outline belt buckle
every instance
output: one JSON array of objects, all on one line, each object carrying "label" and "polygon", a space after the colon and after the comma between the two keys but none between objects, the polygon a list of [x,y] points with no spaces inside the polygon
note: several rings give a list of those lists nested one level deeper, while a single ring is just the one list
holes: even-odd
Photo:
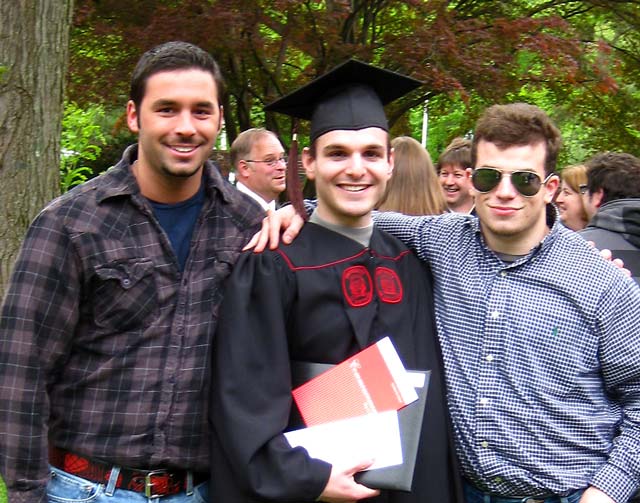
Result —
[{"label": "belt buckle", "polygon": [[163,494],[153,494],[152,491],[153,486],[155,485],[152,480],[152,477],[156,476],[165,475],[166,477],[170,477],[170,473],[166,470],[162,469],[163,470],[156,470],[150,471],[145,474],[144,485],[145,490],[144,492],[146,497],[150,499],[154,499],[159,498],[163,496]]},{"label": "belt buckle", "polygon": [[545,503],[543,502],[547,499],[543,498],[528,497],[521,499],[521,503]]}]

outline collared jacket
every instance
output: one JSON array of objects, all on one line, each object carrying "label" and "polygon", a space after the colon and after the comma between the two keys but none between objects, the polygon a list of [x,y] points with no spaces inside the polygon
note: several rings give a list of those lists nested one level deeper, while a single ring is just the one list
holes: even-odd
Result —
[{"label": "collared jacket", "polygon": [[47,463],[49,445],[123,466],[144,468],[175,467],[203,472],[210,470],[207,420],[210,347],[223,294],[223,284],[244,245],[257,228],[264,214],[256,204],[225,181],[212,163],[206,162],[203,177],[206,199],[195,227],[189,255],[182,273],[168,238],[141,193],[130,168],[137,156],[137,146],[127,148],[121,161],[103,174],[54,200],[38,215],[30,227],[17,260],[0,316],[0,472],[7,484],[11,501],[43,501],[49,473]]},{"label": "collared jacket", "polygon": [[614,258],[621,258],[624,262],[626,268],[630,270],[636,282],[640,283],[640,198],[631,198],[611,201],[601,206],[585,228],[579,233],[589,241],[593,241],[598,249],[610,249]]}]

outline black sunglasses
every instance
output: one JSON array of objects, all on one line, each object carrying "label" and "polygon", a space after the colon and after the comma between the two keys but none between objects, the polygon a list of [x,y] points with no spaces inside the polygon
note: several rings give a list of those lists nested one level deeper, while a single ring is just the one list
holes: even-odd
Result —
[{"label": "black sunglasses", "polygon": [[515,171],[510,173],[506,173],[495,168],[482,167],[474,170],[472,174],[472,183],[474,187],[478,192],[485,193],[490,192],[498,186],[501,181],[503,176],[509,176],[512,184],[517,191],[522,195],[527,197],[531,197],[537,194],[542,186],[548,181],[552,174],[548,175],[543,182],[536,173],[528,171]]}]

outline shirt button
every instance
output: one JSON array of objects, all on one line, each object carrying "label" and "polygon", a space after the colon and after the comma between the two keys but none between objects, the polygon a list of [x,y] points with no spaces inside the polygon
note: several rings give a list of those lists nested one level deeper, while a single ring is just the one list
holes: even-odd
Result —
[{"label": "shirt button", "polygon": [[490,354],[486,356],[486,361],[491,362],[494,360],[494,356]]},{"label": "shirt button", "polygon": [[484,397],[480,399],[480,404],[483,405],[487,405],[489,403],[489,399],[486,397]]},{"label": "shirt button", "polygon": [[500,275],[503,277],[505,277],[507,275],[507,271],[501,271]]},{"label": "shirt button", "polygon": [[128,287],[132,284],[131,283],[130,279],[126,278],[124,280],[123,278],[122,285],[126,288]]},{"label": "shirt button", "polygon": [[489,444],[488,441],[483,441],[482,440],[481,445],[483,448],[488,448]]},{"label": "shirt button", "polygon": [[500,315],[499,311],[495,310],[496,311],[492,311],[491,316],[493,319],[497,319]]},{"label": "shirt button", "polygon": [[502,477],[498,476],[499,477],[496,477],[492,480],[496,483],[502,483],[503,481]]}]

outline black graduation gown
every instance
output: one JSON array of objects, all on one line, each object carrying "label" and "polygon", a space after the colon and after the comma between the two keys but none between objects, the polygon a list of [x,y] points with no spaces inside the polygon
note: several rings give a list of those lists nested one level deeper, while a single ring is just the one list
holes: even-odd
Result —
[{"label": "black graduation gown", "polygon": [[449,424],[445,406],[441,358],[436,336],[430,275],[424,265],[397,240],[384,232],[374,229],[369,248],[319,225],[308,223],[293,244],[260,254],[246,253],[237,262],[227,284],[214,344],[211,413],[213,428],[211,501],[226,503],[262,501],[315,501],[326,485],[332,467],[327,462],[310,458],[303,449],[289,447],[282,433],[286,430],[292,405],[290,361],[338,363],[388,334],[407,369],[428,369],[432,372],[412,492],[385,491],[378,497],[366,502],[454,502],[459,496],[459,480],[451,446]]}]

